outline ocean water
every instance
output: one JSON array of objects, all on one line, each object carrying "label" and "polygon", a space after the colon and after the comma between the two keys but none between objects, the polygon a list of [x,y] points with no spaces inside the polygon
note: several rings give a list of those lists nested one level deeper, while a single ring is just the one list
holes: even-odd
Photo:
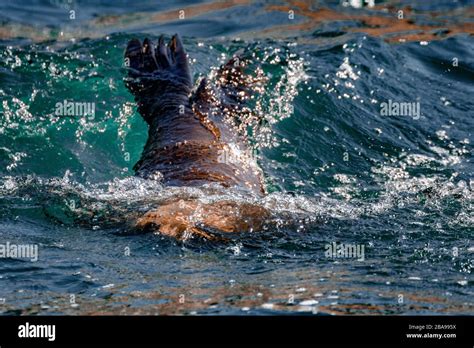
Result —
[{"label": "ocean water", "polygon": [[[474,41],[472,25],[473,1],[375,1],[375,7],[331,1],[296,2],[240,1],[205,2],[181,1],[157,2],[29,0],[20,2],[0,0],[0,244],[38,246],[38,261],[11,257],[0,257],[0,313],[5,314],[202,314],[209,315],[312,314],[472,314],[473,308],[474,223],[473,192]],[[179,32],[189,55],[196,81],[238,53],[250,58],[250,69],[261,69],[269,81],[253,107],[263,120],[251,127],[251,143],[265,176],[268,195],[260,199],[241,192],[214,187],[190,188],[168,187],[132,176],[146,139],[146,128],[124,83],[123,51],[131,38],[169,36]],[[233,235],[230,242],[219,243],[193,239],[179,242],[157,234],[138,234],[128,224],[133,218],[171,198],[191,198],[206,202],[226,199],[253,201],[273,211],[264,231]],[[55,115],[56,104],[65,101],[95,103],[94,115],[68,117]],[[354,245],[359,255],[328,254],[328,247]]]}]

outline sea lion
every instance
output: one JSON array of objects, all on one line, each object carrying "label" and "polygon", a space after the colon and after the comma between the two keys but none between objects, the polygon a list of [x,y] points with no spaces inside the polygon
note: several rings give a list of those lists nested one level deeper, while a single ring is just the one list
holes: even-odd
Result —
[{"label": "sea lion", "polygon": [[[134,167],[135,174],[143,178],[162,181],[167,186],[198,186],[216,182],[224,187],[240,187],[255,195],[263,195],[265,191],[261,171],[246,143],[245,135],[236,125],[250,112],[246,103],[255,87],[263,81],[244,73],[242,60],[235,57],[219,68],[213,87],[204,77],[195,90],[187,56],[181,40],[176,33],[167,46],[162,35],[156,46],[147,38],[142,42],[137,39],[130,40],[125,52],[125,61],[129,69],[125,84],[135,97],[139,112],[148,125],[148,138],[141,157]],[[182,201],[167,202],[156,210],[150,211],[137,220],[136,228],[156,231],[178,238],[185,238],[189,235],[195,234],[208,238],[213,238],[206,230],[212,229],[224,232],[254,231],[260,229],[268,213],[264,208],[248,203],[239,203],[232,201],[223,201],[212,204],[201,204],[196,201]]]}]

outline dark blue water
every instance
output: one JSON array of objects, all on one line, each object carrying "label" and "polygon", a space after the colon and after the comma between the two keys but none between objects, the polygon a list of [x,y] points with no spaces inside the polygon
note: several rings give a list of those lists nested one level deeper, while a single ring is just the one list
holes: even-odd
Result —
[{"label": "dark blue water", "polygon": [[[172,2],[40,1],[15,2],[2,0],[0,8],[0,243],[37,245],[39,253],[36,263],[24,258],[0,258],[0,311],[4,314],[270,314],[299,313],[348,314],[470,314],[473,308],[473,178],[474,40],[468,14],[473,12],[472,1],[448,1],[376,2],[376,8],[344,6],[338,1],[301,2],[297,5],[283,2]],[[164,188],[158,183],[133,177],[133,166],[139,157],[146,139],[146,128],[124,83],[123,51],[132,37],[157,39],[162,32],[168,36],[179,32],[190,56],[195,81],[228,60],[236,52],[250,57],[251,70],[261,69],[269,80],[262,95],[258,96],[253,109],[265,121],[252,125],[251,145],[265,174],[268,195],[262,199],[215,187],[193,188]],[[182,243],[156,234],[135,234],[128,222],[170,198],[191,198],[206,202],[227,199],[253,201],[273,211],[264,232],[235,235],[229,244],[190,239]],[[95,103],[95,117],[56,117],[55,104],[64,100]],[[364,246],[364,258],[332,258],[326,254],[328,243]],[[410,112],[388,115],[382,111],[384,103],[414,105]],[[397,9],[404,9],[404,20],[397,19]]]}]

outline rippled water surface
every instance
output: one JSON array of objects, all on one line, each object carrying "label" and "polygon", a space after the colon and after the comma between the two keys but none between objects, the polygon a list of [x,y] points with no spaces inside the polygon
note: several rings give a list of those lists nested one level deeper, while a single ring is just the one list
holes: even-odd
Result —
[{"label": "rippled water surface", "polygon": [[[342,314],[473,314],[473,167],[474,53],[473,4],[469,1],[376,1],[375,8],[343,6],[339,1],[289,2],[244,1],[192,2],[113,1],[2,1],[0,8],[0,244],[36,244],[39,248],[38,262],[12,258],[0,258],[0,311],[4,314],[272,314],[303,313]],[[251,143],[265,176],[268,195],[263,198],[249,197],[246,193],[209,186],[200,188],[163,187],[158,183],[133,177],[132,167],[139,158],[146,139],[146,128],[124,83],[123,50],[133,37],[157,39],[162,33],[168,36],[179,32],[190,57],[195,80],[206,75],[237,53],[249,57],[251,70],[262,69],[269,82],[253,106],[264,121],[252,128]],[[128,221],[169,199],[191,197],[204,202],[224,200],[253,201],[273,212],[264,232],[233,235],[230,242],[220,243],[192,239],[181,243],[156,234],[135,234]],[[95,103],[95,117],[64,117],[55,115],[56,103],[66,100]],[[326,245],[331,243],[364,246],[364,258],[328,258]],[[381,112],[383,102],[419,103],[419,113],[389,116]]]}]

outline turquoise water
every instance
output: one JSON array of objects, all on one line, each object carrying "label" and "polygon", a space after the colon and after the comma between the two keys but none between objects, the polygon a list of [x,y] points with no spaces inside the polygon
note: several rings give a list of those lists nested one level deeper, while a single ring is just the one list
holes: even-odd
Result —
[{"label": "turquoise water", "polygon": [[[474,39],[469,32],[434,33],[432,38],[400,41],[396,34],[375,32],[360,16],[389,17],[383,9],[341,7],[338,1],[315,2],[307,10],[284,3],[182,3],[157,4],[142,0],[131,6],[122,2],[30,1],[21,6],[12,1],[1,1],[0,58],[0,243],[37,244],[39,261],[0,257],[0,311],[4,314],[274,314],[297,313],[342,314],[472,314],[473,221],[472,134],[473,125]],[[264,92],[256,98],[256,111],[265,121],[251,126],[251,143],[265,176],[268,193],[263,199],[215,187],[193,188],[165,188],[158,183],[133,177],[133,166],[142,152],[147,130],[124,83],[123,50],[133,37],[157,39],[162,32],[168,36],[179,32],[189,55],[196,81],[239,52],[251,57],[251,70],[260,68],[269,79]],[[261,233],[235,235],[229,243],[215,243],[198,240],[178,242],[156,234],[136,234],[128,223],[135,217],[167,199],[193,197],[205,202],[225,199],[254,201],[272,210],[273,216]],[[459,12],[470,2],[419,2],[410,2],[417,12],[411,18],[421,25],[443,28],[464,21]],[[63,117],[55,114],[57,104],[66,101],[95,103],[94,116]],[[327,245],[346,243],[365,247],[364,259],[327,257]],[[419,103],[410,115],[383,115],[381,103]],[[329,17],[332,12],[351,16],[321,22],[314,14],[319,11]],[[443,27],[429,11],[445,11]],[[289,19],[288,9],[295,9],[295,19]],[[176,18],[184,8],[185,19]],[[71,8],[77,19],[69,19]]]}]

